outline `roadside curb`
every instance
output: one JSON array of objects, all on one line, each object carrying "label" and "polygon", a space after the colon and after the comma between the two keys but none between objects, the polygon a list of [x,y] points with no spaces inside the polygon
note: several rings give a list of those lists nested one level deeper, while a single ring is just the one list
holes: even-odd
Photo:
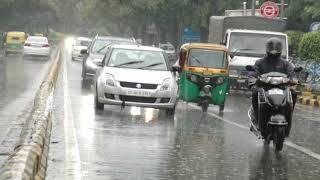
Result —
[{"label": "roadside curb", "polygon": [[51,117],[52,113],[52,106],[53,94],[59,73],[61,62],[61,49],[59,49],[45,79],[42,83],[36,95],[31,113],[28,119],[28,123],[26,123],[20,137],[20,142],[16,145],[13,153],[9,157],[1,168],[0,171],[0,180],[8,180],[12,179],[17,180],[28,180],[30,179],[41,180],[45,179],[46,173],[47,163],[52,125],[52,121]]},{"label": "roadside curb", "polygon": [[299,94],[298,101],[298,102],[304,105],[306,105],[316,107],[320,107],[320,96],[314,95],[313,96],[312,92],[302,92]]}]

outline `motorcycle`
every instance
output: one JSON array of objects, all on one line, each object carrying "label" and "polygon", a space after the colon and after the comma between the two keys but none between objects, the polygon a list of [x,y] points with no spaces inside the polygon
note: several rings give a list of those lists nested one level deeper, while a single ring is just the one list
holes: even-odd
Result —
[{"label": "motorcycle", "polygon": [[[257,119],[255,119],[253,107],[249,108],[248,115],[250,120],[250,130],[256,135],[263,138],[265,140],[265,144],[269,145],[272,140],[276,151],[282,151],[285,139],[290,132],[293,112],[293,101],[291,92],[290,87],[298,84],[289,79],[287,75],[282,73],[276,72],[271,72],[269,73],[263,74],[256,78],[254,78],[250,84],[259,87],[258,92],[258,115]],[[255,70],[253,66],[247,66],[246,69],[251,72]],[[296,72],[302,71],[302,67],[298,67],[293,70]],[[265,133],[260,133],[263,131]]]}]

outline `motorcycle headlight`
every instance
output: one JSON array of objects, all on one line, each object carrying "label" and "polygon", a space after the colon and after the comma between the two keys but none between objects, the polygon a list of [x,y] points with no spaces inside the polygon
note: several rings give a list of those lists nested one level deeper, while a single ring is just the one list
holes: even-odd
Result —
[{"label": "motorcycle headlight", "polygon": [[167,91],[171,88],[170,87],[172,80],[170,79],[165,79],[161,86],[161,87],[160,91]]},{"label": "motorcycle headlight", "polygon": [[216,81],[216,84],[223,84],[224,82],[224,78],[222,77],[218,77]]},{"label": "motorcycle headlight", "polygon": [[116,87],[116,83],[114,77],[110,74],[106,74],[105,77],[105,81],[107,86],[114,87]]},{"label": "motorcycle headlight", "polygon": [[239,77],[239,74],[237,70],[229,70],[229,76],[232,77]]}]

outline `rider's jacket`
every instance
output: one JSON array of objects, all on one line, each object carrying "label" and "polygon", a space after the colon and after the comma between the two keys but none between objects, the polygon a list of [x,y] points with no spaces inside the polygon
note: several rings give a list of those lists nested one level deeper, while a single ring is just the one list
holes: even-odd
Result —
[{"label": "rider's jacket", "polygon": [[252,75],[256,77],[262,74],[268,73],[271,72],[277,72],[287,74],[290,79],[292,79],[294,75],[294,71],[293,65],[289,62],[279,57],[275,59],[270,59],[273,57],[269,57],[267,56],[257,61],[256,62],[254,66],[255,70],[256,68],[256,73],[252,74]]}]

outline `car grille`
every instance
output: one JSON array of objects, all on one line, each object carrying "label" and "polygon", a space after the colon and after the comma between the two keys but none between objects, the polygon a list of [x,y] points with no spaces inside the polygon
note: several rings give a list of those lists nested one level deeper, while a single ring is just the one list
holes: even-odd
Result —
[{"label": "car grille", "polygon": [[140,83],[124,82],[120,82],[120,86],[123,87],[131,88],[144,89],[157,89],[158,85],[159,84],[150,84]]},{"label": "car grille", "polygon": [[130,102],[146,103],[155,103],[156,99],[157,98],[146,97],[130,96],[126,96],[120,95],[119,97],[121,101]]},{"label": "car grille", "polygon": [[169,103],[170,102],[170,98],[162,98],[160,102],[161,103]]}]

